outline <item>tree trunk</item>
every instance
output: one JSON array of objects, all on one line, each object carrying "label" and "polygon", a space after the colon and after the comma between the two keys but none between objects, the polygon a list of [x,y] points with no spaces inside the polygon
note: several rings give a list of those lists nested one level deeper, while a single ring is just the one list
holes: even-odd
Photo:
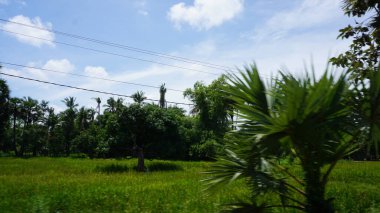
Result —
[{"label": "tree trunk", "polygon": [[322,183],[321,178],[321,172],[319,167],[315,168],[317,166],[313,165],[309,165],[308,168],[304,168],[305,174],[305,184],[306,182],[305,190],[307,199],[306,212],[311,213],[334,213],[334,210],[332,204],[330,200],[325,200],[324,193],[325,195],[325,188]]},{"label": "tree trunk", "polygon": [[16,134],[16,106],[14,110],[13,121],[13,147],[15,154],[15,156],[19,156],[19,154],[17,150]]},{"label": "tree trunk", "polygon": [[137,165],[137,171],[142,172],[146,171],[145,170],[144,161],[144,157],[143,148],[138,146],[137,149],[138,164]]}]

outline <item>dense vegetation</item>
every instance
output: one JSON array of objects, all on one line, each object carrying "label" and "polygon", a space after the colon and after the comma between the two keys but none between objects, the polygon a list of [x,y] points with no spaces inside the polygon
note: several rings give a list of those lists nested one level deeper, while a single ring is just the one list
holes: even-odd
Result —
[{"label": "dense vegetation", "polygon": [[[224,203],[240,202],[242,198],[250,195],[243,181],[232,183],[222,190],[215,192],[211,195],[204,191],[204,186],[199,180],[205,177],[201,172],[210,168],[211,163],[203,162],[162,161],[160,160],[148,161],[146,166],[150,169],[149,173],[143,174],[135,172],[133,168],[137,165],[135,160],[92,159],[54,158],[32,158],[28,159],[12,158],[0,158],[0,165],[1,174],[0,179],[0,208],[2,212],[50,212],[208,212],[217,212],[225,208]],[[380,165],[374,162],[347,162],[343,161],[338,164],[331,176],[327,189],[327,195],[337,198],[334,201],[338,212],[349,212],[353,213],[366,212],[374,213],[380,211],[380,195],[379,191]],[[263,197],[266,201],[276,199],[271,196]]]},{"label": "dense vegetation", "polygon": [[79,107],[74,97],[68,97],[63,100],[66,106],[65,110],[58,113],[45,101],[40,102],[30,97],[19,98],[10,96],[10,92],[5,81],[1,80],[1,115],[0,148],[3,153],[13,154],[20,157],[27,156],[66,156],[83,154],[91,158],[115,158],[133,156],[163,159],[172,159],[193,160],[210,159],[214,157],[217,149],[216,143],[221,143],[225,132],[231,128],[229,120],[233,118],[226,115],[230,112],[224,99],[218,92],[225,82],[223,76],[207,86],[200,82],[195,83],[194,89],[189,89],[183,94],[194,103],[193,115],[188,116],[182,108],[166,105],[165,96],[166,89],[163,84],[159,91],[161,96],[159,105],[152,103],[144,103],[145,99],[143,92],[139,91],[132,96],[135,103],[128,104],[121,98],[110,97],[103,106],[101,98],[94,98],[94,108]]}]

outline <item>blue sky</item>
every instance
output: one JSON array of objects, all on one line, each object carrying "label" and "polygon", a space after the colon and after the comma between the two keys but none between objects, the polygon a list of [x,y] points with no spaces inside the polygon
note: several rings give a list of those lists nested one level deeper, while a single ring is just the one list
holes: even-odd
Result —
[{"label": "blue sky", "polygon": [[[349,42],[336,39],[339,30],[354,21],[344,16],[340,0],[175,0],[113,0],[107,1],[91,0],[56,0],[52,1],[30,0],[0,0],[0,18],[46,29],[55,30],[134,47],[234,68],[243,66],[255,61],[264,78],[275,74],[285,66],[289,72],[300,74],[304,73],[304,63],[310,64],[312,58],[318,75],[325,69],[328,58],[348,49]],[[5,22],[0,22],[1,29],[19,34],[18,35],[0,30],[0,61],[37,67],[64,72],[60,74],[11,66],[3,64],[2,72],[32,78],[80,87],[128,95],[142,89],[148,98],[159,99],[159,93],[157,89],[136,86],[73,76],[69,74],[80,74],[150,85],[158,86],[165,82],[168,88],[183,90],[190,87],[197,81],[210,82],[218,76],[194,71],[198,70],[206,72],[223,73],[223,70],[177,61],[117,48],[92,43],[63,36],[59,34]],[[104,103],[109,96],[48,85],[3,76],[9,84],[13,96],[21,97],[28,96],[41,100],[46,100],[60,111],[64,108],[61,100],[69,96],[75,96],[79,104],[89,107],[97,107],[93,97],[101,97]],[[63,42],[114,53],[195,70],[189,70],[135,60],[76,48],[54,43],[50,41]],[[188,103],[180,92],[168,91],[167,100]],[[28,35],[45,39],[41,40],[20,35]]]}]

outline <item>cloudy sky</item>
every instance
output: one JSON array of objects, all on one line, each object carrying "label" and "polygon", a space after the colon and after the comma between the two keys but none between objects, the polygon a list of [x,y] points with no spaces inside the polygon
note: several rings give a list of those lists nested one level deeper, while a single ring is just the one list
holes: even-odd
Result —
[{"label": "cloudy sky", "polygon": [[[78,87],[126,95],[142,90],[148,98],[159,99],[158,89],[98,79],[102,78],[153,86],[159,86],[164,82],[169,89],[167,93],[167,101],[187,102],[179,91],[191,87],[197,81],[209,83],[227,69],[234,69],[256,62],[263,77],[268,78],[286,67],[289,72],[300,74],[304,73],[304,64],[309,65],[312,60],[318,74],[324,70],[329,57],[334,56],[348,48],[348,41],[337,40],[338,30],[353,21],[343,15],[340,0],[165,0],[113,0],[109,1],[89,0],[78,1],[74,0],[0,0],[0,61],[3,67],[1,71],[9,74]],[[93,97],[101,97],[104,103],[109,96],[34,82],[5,76],[0,76],[8,81],[13,96],[19,97],[30,96],[39,100],[47,100],[60,111],[65,107],[61,100],[69,96],[75,96],[79,104],[89,107],[96,107]],[[116,44],[111,46],[66,36],[64,33],[72,34]],[[45,69],[39,70],[6,64],[9,63]],[[96,78],[81,77],[77,75],[92,76]]]}]

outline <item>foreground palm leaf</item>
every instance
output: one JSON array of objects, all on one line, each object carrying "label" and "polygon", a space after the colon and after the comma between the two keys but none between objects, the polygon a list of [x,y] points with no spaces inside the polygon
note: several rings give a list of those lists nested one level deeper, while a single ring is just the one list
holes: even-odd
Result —
[{"label": "foreground palm leaf", "polygon": [[[344,103],[344,97],[348,91],[344,75],[335,79],[327,70],[319,80],[309,77],[298,79],[291,75],[282,73],[280,78],[276,80],[272,88],[267,89],[261,79],[255,66],[245,68],[245,72],[241,72],[241,77],[234,75],[229,77],[230,87],[225,89],[226,95],[234,102],[234,106],[240,113],[240,122],[239,129],[230,135],[225,153],[210,171],[212,176],[207,180],[212,186],[230,182],[238,178],[245,178],[252,190],[252,208],[259,206],[266,209],[282,206],[309,212],[333,212],[333,206],[330,199],[325,199],[325,188],[330,173],[338,161],[356,149],[352,144],[352,132],[347,131],[352,122],[347,122],[350,110]],[[301,178],[290,172],[289,168],[278,163],[280,156],[291,155],[297,159],[303,172]],[[280,203],[276,203],[264,205],[257,202],[257,196],[264,193],[277,193]],[[243,209],[249,209],[246,204]],[[322,170],[326,165],[327,169]]]}]

